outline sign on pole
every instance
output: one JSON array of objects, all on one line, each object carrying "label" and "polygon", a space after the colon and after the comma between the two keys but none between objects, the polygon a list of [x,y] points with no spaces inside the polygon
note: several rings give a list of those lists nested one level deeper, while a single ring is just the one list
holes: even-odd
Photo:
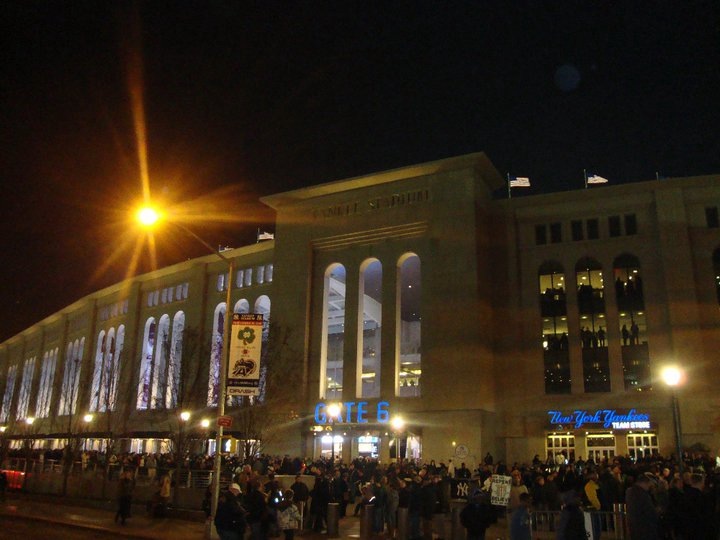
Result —
[{"label": "sign on pole", "polygon": [[227,396],[258,396],[260,392],[259,384],[260,380],[263,321],[263,314],[233,314],[230,344],[229,364],[227,368]]},{"label": "sign on pole", "polygon": [[230,416],[221,416],[217,418],[217,426],[229,428],[232,427],[232,417]]},{"label": "sign on pole", "polygon": [[492,475],[491,494],[491,505],[506,506],[509,504],[510,492],[512,481],[511,476],[499,475]]}]

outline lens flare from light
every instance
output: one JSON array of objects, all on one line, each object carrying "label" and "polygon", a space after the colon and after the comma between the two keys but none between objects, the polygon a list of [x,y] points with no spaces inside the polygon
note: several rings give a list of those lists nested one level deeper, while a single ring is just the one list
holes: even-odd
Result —
[{"label": "lens flare from light", "polygon": [[140,224],[146,227],[150,227],[156,224],[160,220],[160,215],[158,211],[151,207],[146,206],[138,210],[136,217]]}]

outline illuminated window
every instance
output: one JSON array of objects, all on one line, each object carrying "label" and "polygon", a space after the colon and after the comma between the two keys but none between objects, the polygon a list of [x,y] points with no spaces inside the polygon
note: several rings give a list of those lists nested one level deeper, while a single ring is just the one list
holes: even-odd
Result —
[{"label": "illuminated window", "polygon": [[406,397],[417,397],[421,395],[422,371],[421,306],[422,288],[420,259],[415,253],[408,253],[399,258],[398,264],[397,291],[398,298],[396,317],[397,330],[396,351],[396,395]]},{"label": "illuminated window", "polygon": [[156,323],[154,318],[149,318],[146,322],[141,355],[138,388],[137,409],[144,410],[148,408],[150,399],[150,390],[152,366],[152,361],[155,349],[156,331]]},{"label": "illuminated window", "polygon": [[560,455],[565,459],[564,463],[567,464],[570,460],[574,461],[575,455],[575,437],[571,434],[553,434],[546,437],[546,453],[547,457],[551,457],[557,465],[558,463],[558,456]]},{"label": "illuminated window", "polygon": [[43,360],[41,368],[41,375],[35,411],[36,417],[43,418],[49,416],[51,399],[58,354],[58,350],[56,347],[54,350],[45,352],[43,356]]},{"label": "illuminated window", "polygon": [[6,423],[9,419],[17,376],[18,365],[13,365],[8,368],[5,384],[5,392],[3,397],[2,408],[0,411],[0,422]]},{"label": "illuminated window", "polygon": [[217,406],[219,397],[220,364],[223,348],[223,336],[225,324],[225,314],[226,310],[225,303],[219,303],[215,310],[213,320],[213,326],[211,342],[211,353],[209,373],[208,391],[207,406]]},{"label": "illuminated window", "polygon": [[324,282],[323,305],[323,325],[321,347],[321,358],[320,397],[327,399],[342,399],[343,381],[343,363],[345,328],[346,270],[342,264],[333,264],[326,269]]},{"label": "illuminated window", "polygon": [[589,258],[579,260],[576,266],[577,300],[580,318],[580,325],[579,334],[582,346],[583,371],[584,392],[609,392],[611,387],[607,341],[607,326],[605,312],[604,281],[602,269],[598,261]]},{"label": "illuminated window", "polygon": [[627,435],[627,439],[628,453],[633,461],[643,458],[659,455],[659,448],[657,435],[654,433],[642,432],[644,433],[632,433]]},{"label": "illuminated window", "polygon": [[382,265],[378,259],[369,259],[360,266],[359,294],[358,341],[358,380],[359,397],[366,398],[380,398],[381,348],[382,318]]},{"label": "illuminated window", "polygon": [[618,322],[622,344],[622,353],[624,380],[625,389],[641,391],[652,389],[647,335],[647,322],[644,299],[643,282],[639,260],[631,254],[622,254],[615,259],[613,264],[615,279],[614,283],[615,293],[618,309]]},{"label": "illuminated window", "polygon": [[549,261],[541,265],[538,271],[539,295],[540,311],[542,330],[540,342],[543,352],[545,390],[546,394],[556,394],[571,393],[571,384],[569,354],[569,344],[567,316],[566,285],[562,266],[554,261]]},{"label": "illuminated window", "polygon": [[34,371],[36,361],[36,357],[32,357],[25,360],[23,368],[20,390],[17,407],[16,419],[20,420],[26,418],[27,419]]},{"label": "illuminated window", "polygon": [[61,392],[59,403],[59,415],[66,415],[75,414],[77,407],[77,397],[79,392],[80,374],[83,354],[84,350],[85,338],[68,343],[66,355]]}]

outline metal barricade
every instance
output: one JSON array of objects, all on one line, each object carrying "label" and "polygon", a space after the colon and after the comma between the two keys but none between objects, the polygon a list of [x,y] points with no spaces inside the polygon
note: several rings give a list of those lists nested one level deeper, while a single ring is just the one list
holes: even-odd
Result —
[{"label": "metal barricade", "polygon": [[[617,505],[616,511],[608,512],[598,512],[594,511],[585,513],[590,519],[586,521],[591,523],[593,527],[597,528],[602,539],[623,540],[626,538],[625,529],[625,516],[624,505]],[[530,516],[531,529],[533,532],[533,538],[544,539],[550,539],[555,537],[560,520],[560,511],[531,511]]]}]

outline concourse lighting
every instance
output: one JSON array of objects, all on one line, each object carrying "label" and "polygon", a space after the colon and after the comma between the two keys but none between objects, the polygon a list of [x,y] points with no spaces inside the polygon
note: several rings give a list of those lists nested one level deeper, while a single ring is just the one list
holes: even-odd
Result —
[{"label": "concourse lighting", "polygon": [[201,422],[201,427],[205,429],[206,429],[209,427],[210,423],[211,422],[207,419],[203,419]]},{"label": "concourse lighting", "polygon": [[89,423],[93,421],[94,417],[94,415],[92,414],[86,414],[85,416],[84,414],[83,420],[85,423]]}]

